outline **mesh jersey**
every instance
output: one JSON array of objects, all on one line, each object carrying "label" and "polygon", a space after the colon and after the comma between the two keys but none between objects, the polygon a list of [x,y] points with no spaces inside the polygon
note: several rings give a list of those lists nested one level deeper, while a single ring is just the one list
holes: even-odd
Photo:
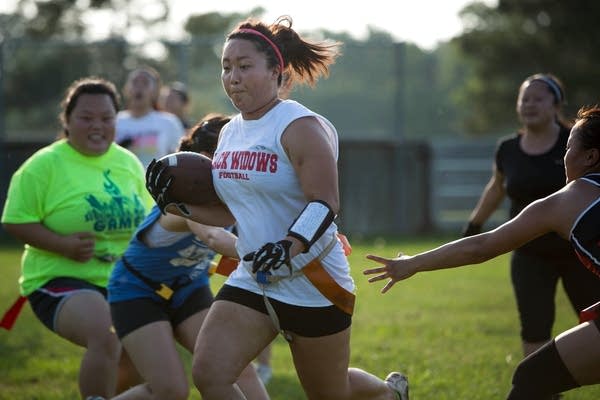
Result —
[{"label": "mesh jersey", "polygon": [[[579,258],[587,268],[600,277],[600,232],[599,228],[600,214],[600,196],[586,208],[577,218],[571,231],[570,238],[572,244]],[[580,179],[584,180],[596,186],[600,187],[600,173],[586,175]]]},{"label": "mesh jersey", "polygon": [[[307,203],[292,165],[281,144],[281,136],[289,124],[299,118],[310,116],[317,118],[328,135],[337,157],[338,146],[337,133],[329,121],[294,101],[286,100],[281,102],[258,120],[244,120],[238,114],[222,130],[218,146],[213,159],[213,179],[217,192],[235,217],[238,237],[236,248],[240,256],[256,250],[268,242],[275,242],[285,237],[289,227]],[[282,302],[309,307],[332,305],[303,275],[292,279],[286,279],[266,287],[267,295]],[[349,273],[349,267],[339,241],[322,262],[328,273],[344,288],[350,292],[354,292],[354,283]],[[311,248],[309,253],[296,255],[291,262],[300,268],[317,256],[333,239],[338,228],[332,223],[325,233]],[[247,270],[247,265],[238,267],[227,280],[227,284],[262,294],[261,289]]]}]

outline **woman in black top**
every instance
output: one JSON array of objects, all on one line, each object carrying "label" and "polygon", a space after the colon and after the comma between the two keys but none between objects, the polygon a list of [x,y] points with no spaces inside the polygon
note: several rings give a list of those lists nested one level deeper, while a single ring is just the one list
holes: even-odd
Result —
[{"label": "woman in black top", "polygon": [[[368,259],[375,261],[381,265],[362,271],[366,275],[373,275],[368,282],[387,281],[381,290],[384,294],[397,283],[418,273],[481,263],[522,246],[551,232],[566,240],[570,240],[574,250],[582,262],[574,268],[590,271],[590,280],[600,281],[600,187],[600,107],[585,107],[579,111],[577,121],[570,134],[564,157],[566,185],[554,193],[533,202],[515,217],[491,231],[450,242],[413,256],[399,254],[395,259],[367,254]],[[506,400],[548,400],[557,398],[558,394],[581,386],[600,384],[600,301],[582,312],[579,324],[563,332],[521,361],[514,372],[510,391]]]},{"label": "woman in black top", "polygon": [[[550,74],[537,74],[529,77],[520,85],[516,109],[522,128],[518,133],[501,139],[497,148],[493,174],[470,217],[470,221],[463,235],[468,236],[479,233],[483,224],[498,207],[506,195],[510,200],[510,218],[512,219],[529,204],[558,190],[566,184],[563,159],[570,127],[560,116],[561,105],[564,101],[564,92],[559,80]],[[600,299],[600,281],[593,278],[589,271],[577,267],[579,262],[568,242],[552,232],[521,246],[511,254],[511,276],[520,318],[523,350],[525,357],[551,339],[555,313],[554,297],[559,278],[576,313]]]}]

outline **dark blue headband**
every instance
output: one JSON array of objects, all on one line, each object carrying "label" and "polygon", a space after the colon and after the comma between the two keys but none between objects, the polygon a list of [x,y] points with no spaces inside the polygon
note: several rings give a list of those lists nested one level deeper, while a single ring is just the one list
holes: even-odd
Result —
[{"label": "dark blue headband", "polygon": [[537,74],[530,78],[529,82],[537,81],[541,81],[545,83],[550,89],[556,98],[558,103],[562,103],[564,99],[563,100],[563,95],[562,91],[560,87],[555,80],[550,77],[546,75],[541,74]]}]

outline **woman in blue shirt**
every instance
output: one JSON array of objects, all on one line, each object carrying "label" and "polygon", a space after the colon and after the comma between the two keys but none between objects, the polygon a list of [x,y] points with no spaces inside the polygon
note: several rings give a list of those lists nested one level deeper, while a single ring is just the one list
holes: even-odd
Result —
[{"label": "woman in blue shirt", "polygon": [[[145,382],[129,389],[113,399],[188,399],[189,385],[183,364],[176,347],[176,341],[189,351],[193,353],[196,337],[213,300],[209,282],[211,264],[217,252],[227,256],[238,258],[235,248],[236,237],[229,231],[223,228],[203,225],[172,214],[162,214],[158,206],[154,206],[147,218],[139,227],[123,257],[117,263],[111,276],[108,288],[112,316],[115,329],[131,359]],[[230,118],[217,114],[211,114],[195,125],[181,141],[179,151],[193,151],[212,157],[221,128]],[[266,391],[250,364],[237,381],[242,391],[250,399],[269,399]]]}]

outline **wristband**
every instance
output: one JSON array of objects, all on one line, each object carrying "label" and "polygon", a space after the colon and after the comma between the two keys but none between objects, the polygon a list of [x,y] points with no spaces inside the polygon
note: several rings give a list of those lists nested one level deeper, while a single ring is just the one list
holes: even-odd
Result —
[{"label": "wristband", "polygon": [[335,219],[335,215],[331,208],[326,202],[320,200],[316,200],[308,203],[299,215],[293,222],[288,231],[288,235],[301,241],[305,247],[303,253],[307,253],[312,245],[319,239]]}]

